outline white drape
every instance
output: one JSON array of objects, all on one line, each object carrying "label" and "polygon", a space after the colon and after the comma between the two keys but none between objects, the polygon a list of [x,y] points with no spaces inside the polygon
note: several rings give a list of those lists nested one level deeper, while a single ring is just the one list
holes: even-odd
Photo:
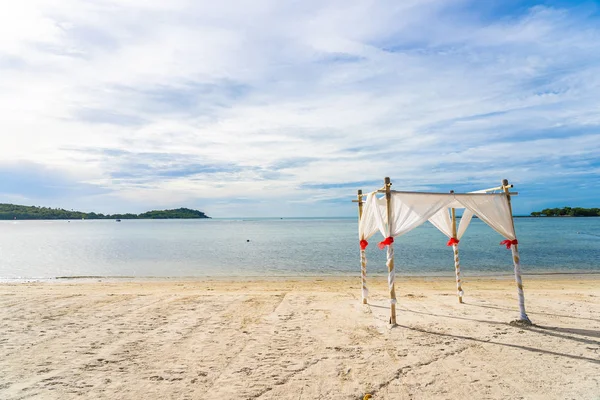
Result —
[{"label": "white drape", "polygon": [[[433,224],[440,231],[449,238],[453,237],[452,236],[452,222],[450,214],[450,208],[444,207],[437,212],[431,217],[429,218],[429,222]],[[461,239],[465,232],[468,226],[471,221],[473,214],[472,210],[465,209],[459,223],[457,230],[457,239]],[[458,207],[450,207],[453,208],[464,208],[460,203]]]},{"label": "white drape", "polygon": [[432,224],[445,235],[449,238],[452,237],[452,223],[449,212],[448,208],[444,207],[437,212],[431,217],[429,218],[429,222]]},{"label": "white drape", "polygon": [[512,240],[516,239],[512,221],[512,217],[506,194],[456,194],[456,199],[468,209],[476,215],[493,229],[506,238]]},{"label": "white drape", "polygon": [[505,193],[484,194],[480,193],[451,194],[400,192],[393,192],[390,200],[392,227],[390,231],[387,219],[387,207],[385,197],[378,198],[374,191],[368,194],[363,209],[363,214],[359,226],[359,235],[365,239],[370,238],[378,229],[384,237],[390,236],[395,237],[400,236],[419,226],[428,220],[447,236],[452,237],[451,222],[448,212],[449,207],[465,209],[457,230],[457,238],[461,239],[474,214],[496,231],[506,238],[512,240],[516,239],[512,221],[512,217]]},{"label": "white drape", "polygon": [[[365,220],[363,232],[370,232],[373,226],[374,225],[380,232],[384,237],[388,237],[387,220],[387,206],[385,198],[378,198],[374,193],[370,193],[367,197],[367,199],[363,207],[363,217],[373,218],[373,221],[368,223]],[[362,223],[362,217],[361,219],[361,225]],[[376,232],[372,232],[373,235]]]},{"label": "white drape", "polygon": [[[363,207],[361,218],[359,222],[359,240],[367,240],[377,232],[378,228],[377,221],[373,214],[376,210],[376,208],[366,206],[371,200],[375,196],[375,192],[368,193]],[[367,301],[369,293],[366,280],[367,274],[367,259],[365,250],[361,248],[360,252],[361,266],[361,274],[362,296],[363,302]]]},{"label": "white drape", "polygon": [[457,231],[457,238],[460,240],[464,234],[473,217],[473,213],[470,209],[465,209],[461,217],[459,225]]},{"label": "white drape", "polygon": [[425,222],[439,210],[452,201],[452,198],[446,197],[438,197],[432,198],[428,194],[408,193],[401,196],[392,195],[392,211],[391,216],[393,220],[393,229],[390,236],[400,236],[419,226]]},{"label": "white drape", "polygon": [[[359,223],[359,239],[367,240],[380,229],[378,223],[381,216],[378,219],[375,214],[376,213],[380,212],[380,208],[386,208],[385,199],[383,200],[383,204],[378,204],[382,202],[376,198],[375,192],[367,194],[367,195],[363,205],[362,216]],[[375,201],[375,207],[373,204]]]},{"label": "white drape", "polygon": [[[441,209],[429,219],[431,223],[449,238],[453,237],[451,213],[450,208],[463,208],[462,204],[454,200],[450,205]],[[462,288],[460,276],[460,269],[459,252],[457,243],[453,243],[452,246],[454,257],[456,283],[457,287],[457,294],[461,303],[464,292]],[[460,240],[471,220],[473,214],[470,210],[465,209],[457,231],[456,238]]]},{"label": "white drape", "polygon": [[[379,199],[374,194],[368,196],[363,211],[363,215],[368,218],[374,218],[377,226],[381,234],[385,237],[391,236],[394,237],[402,235],[421,225],[442,208],[453,201],[453,197],[443,196],[435,196],[425,193],[392,193],[390,203],[391,213],[391,230],[388,225],[387,216],[387,206],[385,197]],[[362,232],[368,233],[373,224],[361,219]]]}]

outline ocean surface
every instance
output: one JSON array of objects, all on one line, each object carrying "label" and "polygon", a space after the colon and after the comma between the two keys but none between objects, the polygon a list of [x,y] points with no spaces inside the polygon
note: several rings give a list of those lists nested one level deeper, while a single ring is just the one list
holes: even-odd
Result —
[{"label": "ocean surface", "polygon": [[[356,275],[360,272],[356,218],[341,219],[259,219],[143,220],[27,221],[0,221],[0,280],[75,277],[186,277]],[[600,218],[516,218],[515,222],[524,273],[600,273]],[[452,249],[446,246],[447,239],[430,224],[426,224],[395,240],[396,273],[408,275],[454,275]],[[513,272],[510,251],[498,244],[503,238],[479,220],[473,220],[460,243],[460,256],[463,275],[508,275]],[[367,252],[369,274],[386,274],[385,253],[376,247],[381,236],[376,235],[371,239]]]}]

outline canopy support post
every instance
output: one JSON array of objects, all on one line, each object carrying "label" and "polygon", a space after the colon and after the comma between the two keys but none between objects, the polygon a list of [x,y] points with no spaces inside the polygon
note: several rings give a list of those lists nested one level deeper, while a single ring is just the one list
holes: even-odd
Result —
[{"label": "canopy support post", "polygon": [[[388,283],[390,298],[390,323],[392,326],[396,326],[396,305],[395,282],[394,259],[394,254],[393,243],[390,243],[387,247],[387,260],[386,264],[388,269]],[[385,182],[385,191],[387,210],[387,224],[390,237],[392,233],[391,187],[392,184],[389,177],[385,177],[384,184]]]},{"label": "canopy support post", "polygon": [[452,224],[452,238],[456,239],[456,242],[453,243],[452,246],[454,257],[454,261],[456,280],[458,300],[462,305],[463,299],[462,297],[464,293],[462,289],[460,275],[460,268],[458,246],[457,241],[458,241],[457,237],[456,218],[456,212],[455,208],[451,208]]},{"label": "canopy support post", "polygon": [[[525,310],[524,299],[524,293],[521,275],[520,260],[518,249],[518,244],[513,244],[511,248],[514,266],[515,279],[517,286],[520,312],[520,316],[519,321],[527,324],[531,324],[531,322],[527,315]],[[504,192],[507,196],[509,211],[511,215],[511,221],[513,229],[515,233],[515,240],[516,238],[516,232],[514,229],[514,219],[512,211],[511,200],[511,196],[508,189],[513,186],[509,184],[507,179],[502,179],[502,188]]]},{"label": "canopy support post", "polygon": [[[361,280],[362,292],[361,290],[363,304],[368,304],[368,290],[366,284],[366,275],[367,273],[366,266],[367,268],[366,250],[361,247],[360,250],[361,274]],[[363,203],[362,199],[363,197],[362,190],[358,190],[357,194],[358,210],[359,222],[359,226],[362,217],[363,207]],[[365,239],[362,235],[360,238],[361,241]]]}]

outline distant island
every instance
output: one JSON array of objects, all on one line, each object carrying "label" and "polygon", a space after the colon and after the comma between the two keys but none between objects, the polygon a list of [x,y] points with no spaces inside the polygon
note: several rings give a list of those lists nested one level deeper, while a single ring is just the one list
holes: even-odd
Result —
[{"label": "distant island", "polygon": [[532,212],[530,216],[537,217],[596,217],[600,216],[600,208],[587,208],[573,207],[575,208],[567,207],[561,208],[551,208],[545,209],[539,212]]},{"label": "distant island", "polygon": [[0,220],[46,220],[105,219],[193,219],[210,218],[203,212],[196,210],[186,208],[182,208],[167,210],[158,210],[150,211],[140,214],[134,214],[130,213],[122,214],[105,215],[101,213],[87,213],[76,211],[72,211],[56,208],[17,205],[0,203]]}]

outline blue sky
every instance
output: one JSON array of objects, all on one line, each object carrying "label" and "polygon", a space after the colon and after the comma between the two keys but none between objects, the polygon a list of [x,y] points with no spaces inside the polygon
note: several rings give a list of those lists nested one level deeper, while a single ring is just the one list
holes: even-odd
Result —
[{"label": "blue sky", "polygon": [[90,0],[26,0],[1,5],[0,22],[0,201],[111,213],[186,206],[200,209],[213,216],[352,216],[357,212],[351,201],[357,189],[374,190],[390,175],[396,189],[435,191],[480,189],[496,185],[507,177],[520,193],[513,206],[517,214],[554,206],[600,207],[600,6],[597,2],[424,0],[414,1],[285,1]]}]

